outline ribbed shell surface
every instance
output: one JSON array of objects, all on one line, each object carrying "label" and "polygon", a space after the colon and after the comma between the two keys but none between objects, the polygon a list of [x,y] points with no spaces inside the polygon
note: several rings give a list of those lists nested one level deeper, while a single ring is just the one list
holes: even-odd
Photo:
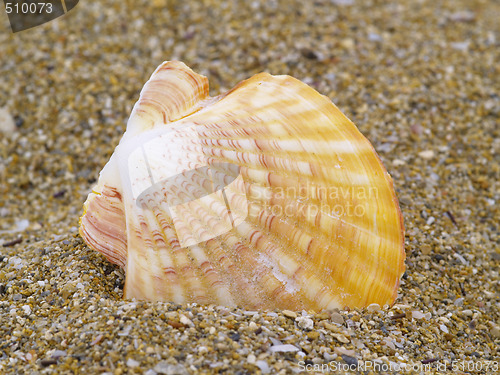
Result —
[{"label": "ribbed shell surface", "polygon": [[[400,278],[404,271],[404,230],[401,214],[390,177],[371,144],[329,99],[305,84],[289,76],[274,76],[262,73],[242,82],[229,92],[213,98],[208,96],[208,81],[180,62],[166,62],[159,67],[145,86],[128,122],[126,133],[110,160],[101,173],[98,184],[86,201],[79,231],[87,244],[126,270],[125,298],[129,298],[210,304],[237,305],[247,308],[320,310],[324,308],[361,307],[371,303],[390,304],[395,300]],[[177,173],[176,181],[139,194],[146,181],[132,178],[131,165],[125,160],[133,154],[132,147],[140,147],[148,158],[149,175],[161,175],[166,166]],[[211,194],[202,193],[211,182],[211,176],[219,179],[224,187]],[[166,148],[175,148],[175,166],[164,162]],[[212,166],[212,176],[204,173],[203,165]]]}]

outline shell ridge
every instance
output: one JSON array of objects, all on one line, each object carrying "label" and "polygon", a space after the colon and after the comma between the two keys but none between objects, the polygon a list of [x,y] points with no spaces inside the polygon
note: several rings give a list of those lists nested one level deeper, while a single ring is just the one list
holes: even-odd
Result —
[{"label": "shell ridge", "polygon": [[152,75],[141,91],[139,99],[135,104],[128,122],[126,135],[130,137],[153,127],[173,122],[191,114],[199,110],[202,103],[208,96],[208,79],[205,77],[194,72],[182,62],[174,61],[166,61],[159,66]]}]

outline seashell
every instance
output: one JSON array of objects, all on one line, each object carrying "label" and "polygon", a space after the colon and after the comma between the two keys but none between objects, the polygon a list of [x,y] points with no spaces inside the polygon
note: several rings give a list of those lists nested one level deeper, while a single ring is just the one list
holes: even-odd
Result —
[{"label": "seashell", "polygon": [[98,184],[88,196],[80,222],[80,233],[87,244],[126,270],[125,298],[213,304],[268,309],[310,310],[392,304],[395,300],[400,278],[404,271],[404,226],[391,179],[371,144],[329,99],[305,84],[289,76],[273,76],[262,72],[242,82],[225,94],[209,98],[207,78],[195,73],[180,61],[161,63],[144,87],[128,121],[126,132],[99,177]]}]

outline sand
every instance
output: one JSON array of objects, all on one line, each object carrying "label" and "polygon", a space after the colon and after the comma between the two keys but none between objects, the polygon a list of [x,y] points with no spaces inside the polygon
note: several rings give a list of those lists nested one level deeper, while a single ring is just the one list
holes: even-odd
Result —
[{"label": "sand", "polygon": [[[29,30],[12,34],[5,14],[0,17],[0,373],[5,374],[128,374],[269,374],[360,372],[371,373],[494,373],[499,368],[500,320],[499,306],[500,96],[499,1],[475,0],[367,1],[355,0],[305,1],[82,1],[64,17]],[[183,305],[122,300],[124,272],[84,244],[77,231],[83,203],[124,131],[126,121],[144,83],[163,60],[184,61],[196,71],[209,77],[212,94],[223,92],[254,73],[291,74],[330,98],[373,144],[394,181],[406,225],[406,269],[395,306],[323,312],[249,311],[218,306]]]}]

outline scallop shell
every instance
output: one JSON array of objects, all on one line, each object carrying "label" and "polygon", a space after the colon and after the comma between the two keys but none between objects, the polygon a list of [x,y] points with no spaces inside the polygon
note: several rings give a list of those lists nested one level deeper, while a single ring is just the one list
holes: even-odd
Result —
[{"label": "scallop shell", "polygon": [[276,76],[260,73],[242,82],[225,94],[209,98],[207,78],[195,73],[180,61],[161,63],[144,87],[131,115],[124,135],[84,205],[84,213],[80,221],[80,234],[89,246],[126,270],[125,298],[227,305],[248,308],[309,310],[391,304],[395,300],[400,278],[404,271],[404,229],[401,214],[390,177],[370,143],[330,100],[302,82],[286,75]]}]

